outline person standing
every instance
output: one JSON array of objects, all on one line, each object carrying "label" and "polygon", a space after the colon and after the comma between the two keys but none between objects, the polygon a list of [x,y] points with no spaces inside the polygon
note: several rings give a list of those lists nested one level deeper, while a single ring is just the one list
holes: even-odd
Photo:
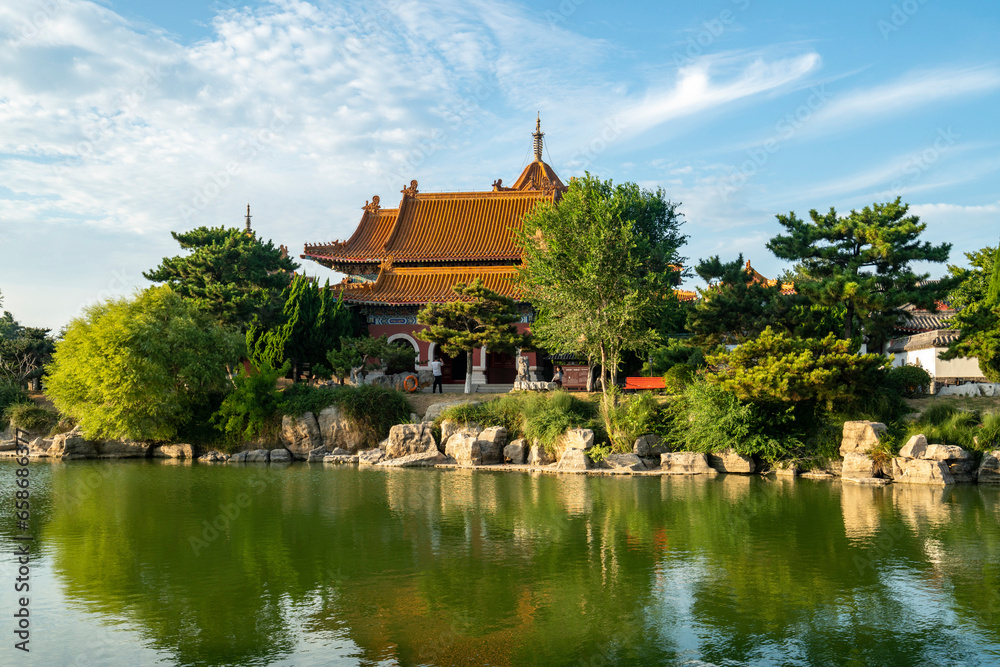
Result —
[{"label": "person standing", "polygon": [[443,365],[440,356],[436,356],[434,360],[431,364],[434,380],[432,388],[432,394],[439,390],[443,395],[443,386],[442,382],[443,378]]},{"label": "person standing", "polygon": [[557,385],[557,388],[561,389],[563,385],[563,369],[561,365],[556,365],[554,369],[553,377],[552,381]]}]

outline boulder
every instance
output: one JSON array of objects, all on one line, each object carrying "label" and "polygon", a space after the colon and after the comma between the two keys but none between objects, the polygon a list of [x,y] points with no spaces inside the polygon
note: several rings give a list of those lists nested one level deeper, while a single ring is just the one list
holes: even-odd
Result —
[{"label": "boulder", "polygon": [[359,465],[375,465],[385,458],[385,452],[379,448],[359,451],[357,455]]},{"label": "boulder", "polygon": [[283,417],[280,438],[281,442],[291,453],[294,458],[305,459],[310,451],[324,445],[316,417],[310,412],[306,412],[296,417],[287,415]]},{"label": "boulder", "polygon": [[457,422],[447,419],[441,422],[441,442],[447,442],[455,433],[464,433],[476,436],[482,430],[480,424],[473,422],[467,423],[461,422]]},{"label": "boulder", "polygon": [[661,455],[661,470],[666,474],[709,474],[713,475],[718,474],[716,470],[709,466],[707,458],[704,453],[696,452],[670,452]]},{"label": "boulder", "polygon": [[317,419],[317,423],[321,438],[321,442],[316,444],[331,450],[339,447],[353,453],[365,446],[361,433],[352,420],[347,419],[338,406],[329,406],[320,412]]},{"label": "boulder", "polygon": [[[18,441],[13,439],[8,440],[4,440],[0,441],[0,452],[15,451],[18,445]],[[43,440],[39,437],[33,440],[32,443],[35,440]]]},{"label": "boulder", "polygon": [[31,457],[45,457],[49,456],[49,450],[53,443],[53,439],[48,439],[40,437],[37,437],[29,443],[28,456]]},{"label": "boulder", "polygon": [[400,457],[381,461],[376,465],[384,467],[421,467],[434,466],[439,464],[448,462],[450,460],[435,447],[425,450]]},{"label": "boulder", "polygon": [[775,463],[771,471],[778,476],[791,476],[793,477],[801,474],[801,469],[795,462],[785,461],[780,461]]},{"label": "boulder", "polygon": [[926,437],[922,434],[918,434],[910,437],[905,444],[899,451],[899,457],[911,459],[923,458],[924,453],[927,448],[928,444]]},{"label": "boulder", "polygon": [[216,450],[209,450],[198,457],[198,461],[205,462],[223,462],[227,460],[227,456],[224,454]]},{"label": "boulder", "polygon": [[246,462],[250,463],[257,462],[268,462],[270,457],[270,451],[266,449],[255,449],[257,450],[252,450],[246,453]]},{"label": "boulder", "polygon": [[290,462],[292,459],[291,453],[287,449],[281,448],[277,448],[269,451],[269,460],[271,463]]},{"label": "boulder", "polygon": [[[324,461],[325,457],[328,453],[325,447],[319,447],[307,453],[306,462],[319,462]],[[350,452],[346,450],[340,449],[340,451],[350,455]]]},{"label": "boulder", "polygon": [[594,446],[594,434],[592,430],[575,428],[567,430],[556,439],[554,446],[556,459],[561,460],[565,452],[571,450],[576,449],[582,451],[587,451]]},{"label": "boulder", "polygon": [[541,466],[548,465],[554,462],[554,457],[548,452],[544,446],[536,442],[530,448],[527,459],[528,465],[535,466]]},{"label": "boulder", "polygon": [[525,439],[517,439],[504,447],[504,459],[510,463],[520,465],[526,462],[528,446]]},{"label": "boulder", "polygon": [[433,422],[444,410],[459,405],[479,405],[479,401],[460,401],[458,402],[446,402],[434,403],[427,408],[422,421],[427,422]]},{"label": "boulder", "polygon": [[638,437],[634,444],[633,453],[640,457],[658,456],[669,451],[669,447],[663,443],[658,435],[652,434],[647,434]]},{"label": "boulder", "polygon": [[470,434],[460,432],[453,435],[447,440],[445,448],[445,455],[455,460],[458,465],[462,467],[471,467],[483,465],[482,451],[477,436]]},{"label": "boulder", "polygon": [[922,455],[916,458],[935,461],[948,461],[970,459],[972,454],[958,446],[950,445],[933,444],[927,446]]},{"label": "boulder", "polygon": [[385,457],[391,459],[398,458],[437,448],[432,431],[431,423],[424,423],[416,424],[399,424],[391,427],[389,437],[385,449]]},{"label": "boulder", "polygon": [[503,462],[503,450],[507,440],[508,432],[506,428],[495,426],[486,429],[480,432],[477,437],[477,441],[482,455],[482,465],[488,465],[499,464]]},{"label": "boulder", "polygon": [[966,396],[971,397],[976,396],[980,396],[982,393],[979,383],[968,383],[968,384],[948,386],[942,387],[937,390],[936,395],[941,396]]},{"label": "boulder", "polygon": [[156,458],[195,459],[195,451],[193,446],[185,443],[179,444],[164,445],[153,448],[152,457]]},{"label": "boulder", "polygon": [[660,454],[655,456],[649,456],[639,457],[647,469],[650,470],[659,468],[660,464]]},{"label": "boulder", "polygon": [[846,481],[854,481],[875,479],[879,471],[878,467],[874,461],[865,453],[851,452],[844,456],[842,471],[842,478]]},{"label": "boulder", "polygon": [[893,459],[893,479],[896,483],[907,484],[923,484],[941,486],[950,485],[956,483],[945,462],[919,459],[907,459],[898,457]]},{"label": "boulder", "polygon": [[358,463],[359,461],[359,454],[340,454],[342,455],[328,453],[321,459],[325,463],[339,464]]},{"label": "boulder", "polygon": [[840,455],[845,457],[847,453],[856,452],[868,452],[878,444],[880,437],[887,432],[886,426],[880,422],[863,421],[849,421],[844,423],[842,439],[840,449]]},{"label": "boulder", "polygon": [[556,466],[556,470],[566,472],[584,472],[593,466],[592,462],[585,450],[577,448],[572,448],[564,451],[562,456]]},{"label": "boulder", "polygon": [[249,452],[238,452],[233,454],[228,458],[227,462],[232,463],[246,462],[248,453]]},{"label": "boulder", "polygon": [[152,453],[152,449],[149,443],[138,442],[127,440],[106,440],[95,443],[98,458],[115,459],[140,458],[146,458]]},{"label": "boulder", "polygon": [[65,460],[69,460],[93,458],[97,455],[97,451],[93,443],[87,440],[81,435],[72,432],[65,434],[61,434],[54,437],[51,445],[48,449],[47,453],[49,457],[58,458]]},{"label": "boulder", "polygon": [[647,469],[641,458],[634,453],[613,453],[606,456],[603,463],[609,468],[615,470],[620,470],[643,471]]},{"label": "boulder", "polygon": [[1000,484],[1000,450],[995,450],[984,454],[977,475],[978,483],[983,484]]},{"label": "boulder", "polygon": [[707,457],[709,465],[717,471],[724,473],[735,473],[747,474],[755,472],[755,465],[750,457],[736,453],[731,447],[723,451],[710,454]]}]

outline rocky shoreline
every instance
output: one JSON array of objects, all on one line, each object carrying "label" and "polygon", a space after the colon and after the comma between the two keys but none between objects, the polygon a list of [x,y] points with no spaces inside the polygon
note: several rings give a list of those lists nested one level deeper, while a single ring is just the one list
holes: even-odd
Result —
[{"label": "rocky shoreline", "polygon": [[[445,420],[440,424],[440,441],[435,437],[433,422],[448,404],[433,404],[421,420],[414,413],[410,423],[393,426],[388,438],[375,447],[367,446],[360,431],[334,405],[315,415],[308,412],[296,417],[284,417],[277,447],[248,444],[244,450],[229,454],[214,450],[201,451],[189,443],[160,445],[122,440],[88,441],[77,429],[48,438],[36,435],[30,440],[28,458],[63,460],[102,459],[168,459],[205,463],[290,463],[294,461],[394,468],[419,467],[466,468],[492,471],[655,476],[673,475],[770,474],[817,479],[840,479],[845,483],[864,485],[915,484],[942,486],[963,483],[1000,484],[1000,450],[985,453],[977,467],[973,454],[959,447],[928,443],[923,435],[914,436],[887,462],[885,455],[872,458],[887,430],[878,422],[858,421],[845,423],[839,452],[842,458],[821,469],[802,471],[793,463],[780,464],[762,472],[760,462],[730,450],[709,454],[671,450],[654,434],[637,437],[631,453],[612,453],[593,461],[594,433],[587,429],[570,429],[560,436],[551,450],[519,438],[508,442],[507,429]],[[12,440],[0,443],[0,455],[14,456]]]}]

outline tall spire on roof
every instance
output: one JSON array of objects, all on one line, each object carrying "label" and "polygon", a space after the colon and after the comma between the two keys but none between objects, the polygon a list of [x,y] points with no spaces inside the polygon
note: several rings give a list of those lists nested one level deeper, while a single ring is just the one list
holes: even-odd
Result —
[{"label": "tall spire on roof", "polygon": [[248,202],[247,206],[246,221],[245,219],[246,228],[246,232],[251,232],[251,220],[250,209],[250,205]]},{"label": "tall spire on roof", "polygon": [[544,161],[542,160],[543,148],[543,140],[544,134],[540,129],[540,111],[536,120],[536,130],[533,134],[534,142],[534,146],[535,160],[539,162]]}]

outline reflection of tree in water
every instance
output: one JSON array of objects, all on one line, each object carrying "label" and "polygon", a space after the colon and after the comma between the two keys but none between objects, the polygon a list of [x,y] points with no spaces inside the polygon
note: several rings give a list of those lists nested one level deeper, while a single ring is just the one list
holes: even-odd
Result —
[{"label": "reflection of tree in water", "polygon": [[[930,662],[946,640],[952,659],[968,658],[945,614],[913,616],[918,603],[903,585],[931,585],[962,624],[996,640],[1000,605],[991,611],[987,591],[998,591],[1000,562],[997,494],[990,489],[953,489],[939,497],[906,488],[856,489],[829,483],[737,477],[703,478],[594,478],[453,471],[391,470],[297,466],[283,469],[197,466],[181,469],[139,464],[112,465],[100,491],[74,503],[57,503],[44,537],[57,548],[54,564],[69,598],[113,619],[127,619],[179,662],[215,663],[274,659],[293,651],[300,630],[351,653],[364,665],[383,660],[412,664],[563,664],[670,663],[693,656],[714,663],[792,658],[808,663],[908,664]],[[218,538],[196,555],[188,542],[245,492],[251,502]],[[70,496],[78,469],[68,466],[53,470],[52,497]]]}]

